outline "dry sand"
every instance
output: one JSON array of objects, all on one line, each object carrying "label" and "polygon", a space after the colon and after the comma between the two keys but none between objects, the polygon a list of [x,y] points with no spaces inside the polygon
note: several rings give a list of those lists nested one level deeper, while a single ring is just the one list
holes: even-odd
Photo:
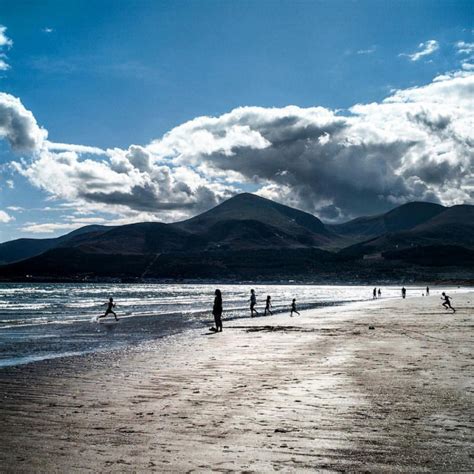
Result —
[{"label": "dry sand", "polygon": [[211,336],[204,330],[171,338],[153,347],[110,354],[62,359],[0,371],[1,406],[0,411],[0,471],[5,472],[74,472],[79,471],[122,472],[167,471],[186,472],[215,470],[220,472],[317,471],[474,471],[473,428],[473,322],[474,292],[455,296],[458,311],[454,316],[443,309],[438,296],[379,301],[303,312],[301,317],[290,318],[288,314],[224,323],[224,333]]}]

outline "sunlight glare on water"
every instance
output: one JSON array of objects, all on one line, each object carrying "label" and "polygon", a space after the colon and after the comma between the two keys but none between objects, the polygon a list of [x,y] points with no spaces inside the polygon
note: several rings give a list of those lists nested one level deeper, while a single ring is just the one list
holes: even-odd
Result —
[{"label": "sunlight glare on water", "polygon": [[[67,354],[100,351],[139,343],[178,333],[188,329],[208,326],[212,321],[211,312],[216,285],[205,284],[0,284],[0,367],[35,360],[57,357]],[[266,295],[271,294],[274,312],[288,311],[294,297],[300,309],[372,299],[372,286],[275,285],[227,284],[218,286],[222,291],[225,320],[249,316],[249,294],[251,287],[257,291],[257,309],[263,312]],[[92,324],[91,319],[105,311],[104,303],[112,296],[117,304],[116,311],[121,321],[115,327],[105,324]],[[388,286],[382,288],[382,298],[400,297],[400,287]],[[425,289],[421,287],[407,287],[409,296],[421,296]]]}]

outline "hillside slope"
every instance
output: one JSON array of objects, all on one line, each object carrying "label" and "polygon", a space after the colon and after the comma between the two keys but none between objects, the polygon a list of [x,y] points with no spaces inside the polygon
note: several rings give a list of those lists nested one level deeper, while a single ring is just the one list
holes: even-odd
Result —
[{"label": "hillside slope", "polygon": [[10,241],[0,244],[0,265],[11,263],[33,257],[53,248],[65,245],[69,242],[72,245],[73,240],[77,241],[86,234],[92,235],[110,229],[110,227],[95,225],[89,225],[75,230],[67,234],[60,237],[47,239],[41,239],[23,238]]},{"label": "hillside slope", "polygon": [[425,222],[442,213],[446,208],[438,204],[422,202],[410,202],[402,205],[386,213],[378,215],[365,217],[360,217],[342,224],[328,226],[333,232],[341,236],[351,237],[357,240],[361,239],[366,240],[377,237],[389,232],[398,232],[411,229]]},{"label": "hillside slope", "polygon": [[410,230],[388,233],[379,237],[351,246],[341,251],[343,254],[360,256],[393,251],[398,251],[415,247],[432,246],[459,246],[474,249],[474,206],[466,205],[461,205],[448,208],[443,208],[442,212],[412,228]]}]

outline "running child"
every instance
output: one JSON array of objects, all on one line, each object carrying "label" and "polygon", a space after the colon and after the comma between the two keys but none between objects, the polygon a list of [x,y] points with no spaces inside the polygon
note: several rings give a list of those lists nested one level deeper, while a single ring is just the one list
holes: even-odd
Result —
[{"label": "running child", "polygon": [[451,302],[450,300],[452,299],[451,297],[445,294],[445,292],[442,292],[442,297],[440,298],[444,300],[444,302],[442,304],[443,308],[444,306],[446,310],[448,309],[452,309],[454,314],[457,311],[452,307]]},{"label": "running child", "polygon": [[290,317],[293,317],[293,312],[299,315],[301,314],[297,311],[296,304],[296,300],[295,298],[292,300],[291,309]]},{"label": "running child", "polygon": [[117,315],[116,314],[113,310],[116,306],[117,305],[113,302],[113,298],[111,296],[106,304],[105,302],[104,305],[107,305],[107,308],[104,315],[99,316],[97,319],[103,318],[107,316],[109,314],[113,314],[115,318],[116,321],[118,321]]}]

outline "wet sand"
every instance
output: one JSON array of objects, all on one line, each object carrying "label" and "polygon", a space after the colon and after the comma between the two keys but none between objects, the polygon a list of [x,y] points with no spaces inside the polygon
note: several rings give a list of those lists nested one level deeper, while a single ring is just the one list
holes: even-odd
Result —
[{"label": "wet sand", "polygon": [[278,315],[224,323],[223,334],[211,334],[204,330],[174,337],[155,346],[107,354],[48,361],[0,371],[0,472],[122,472],[167,471],[186,472],[214,470],[220,472],[319,471],[474,471],[474,364],[473,359],[474,293],[455,294],[456,315],[442,309],[439,296],[368,302],[303,312],[301,316]]}]

